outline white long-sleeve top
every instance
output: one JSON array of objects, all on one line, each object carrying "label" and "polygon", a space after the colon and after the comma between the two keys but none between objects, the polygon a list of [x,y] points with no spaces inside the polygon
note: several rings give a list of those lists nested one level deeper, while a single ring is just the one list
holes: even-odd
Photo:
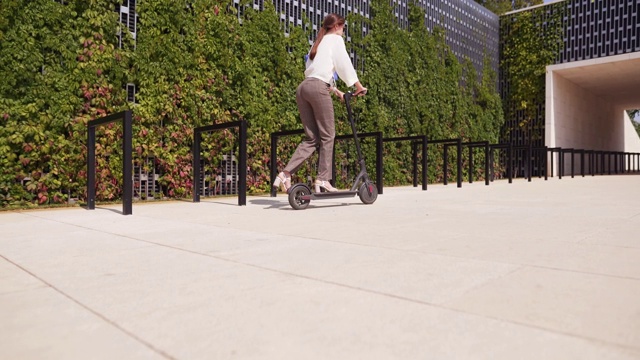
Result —
[{"label": "white long-sleeve top", "polygon": [[308,59],[306,63],[305,77],[310,77],[317,78],[329,84],[333,83],[332,82],[335,71],[338,75],[348,86],[352,86],[358,81],[358,77],[347,52],[344,40],[342,37],[336,34],[325,34],[318,46],[314,60]]}]

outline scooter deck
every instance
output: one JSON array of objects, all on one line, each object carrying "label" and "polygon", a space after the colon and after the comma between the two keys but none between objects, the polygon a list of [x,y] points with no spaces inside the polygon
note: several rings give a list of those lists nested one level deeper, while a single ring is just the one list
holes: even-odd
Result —
[{"label": "scooter deck", "polygon": [[301,197],[302,200],[316,200],[321,199],[340,198],[344,198],[353,197],[357,195],[357,191],[339,191],[337,192],[326,192],[314,193],[307,195]]}]

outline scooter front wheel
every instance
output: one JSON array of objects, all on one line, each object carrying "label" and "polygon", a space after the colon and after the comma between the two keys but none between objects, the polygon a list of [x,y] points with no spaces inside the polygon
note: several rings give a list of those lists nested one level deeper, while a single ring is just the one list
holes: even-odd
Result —
[{"label": "scooter front wheel", "polygon": [[358,195],[361,201],[365,204],[373,204],[376,200],[378,195],[378,191],[377,187],[374,183],[366,182],[361,184],[358,191]]},{"label": "scooter front wheel", "polygon": [[[303,210],[309,205],[310,201],[308,198],[309,195],[311,195],[311,190],[307,185],[303,184],[296,184],[289,189],[288,196],[289,202],[292,208],[296,210]],[[307,199],[303,199],[303,197],[307,197]]]}]

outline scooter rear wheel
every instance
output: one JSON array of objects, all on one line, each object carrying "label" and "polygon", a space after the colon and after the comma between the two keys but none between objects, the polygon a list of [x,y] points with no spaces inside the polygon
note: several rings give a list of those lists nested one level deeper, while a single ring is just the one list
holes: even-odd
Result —
[{"label": "scooter rear wheel", "polygon": [[370,182],[366,182],[361,184],[358,191],[358,195],[361,201],[365,204],[372,204],[376,201],[378,194],[378,190],[375,184]]},{"label": "scooter rear wheel", "polygon": [[289,189],[288,196],[289,202],[292,208],[296,210],[302,210],[306,208],[309,204],[311,200],[306,200],[302,199],[303,196],[307,196],[311,194],[311,190],[307,185],[303,184],[296,184]]}]

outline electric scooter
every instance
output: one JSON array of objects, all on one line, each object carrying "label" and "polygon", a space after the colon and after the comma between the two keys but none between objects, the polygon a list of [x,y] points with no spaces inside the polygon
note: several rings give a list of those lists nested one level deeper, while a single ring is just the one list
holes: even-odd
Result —
[{"label": "electric scooter", "polygon": [[350,190],[331,192],[326,191],[316,192],[312,192],[310,187],[307,184],[301,183],[294,184],[288,191],[288,197],[291,207],[296,210],[302,210],[308,207],[311,200],[333,199],[353,197],[357,195],[364,204],[372,204],[376,201],[378,194],[377,186],[371,181],[367,173],[359,139],[357,135],[356,125],[353,116],[350,101],[354,94],[350,92],[345,92],[344,99],[347,110],[347,114],[352,130],[357,152],[357,158],[360,168],[359,174],[356,177]]}]

